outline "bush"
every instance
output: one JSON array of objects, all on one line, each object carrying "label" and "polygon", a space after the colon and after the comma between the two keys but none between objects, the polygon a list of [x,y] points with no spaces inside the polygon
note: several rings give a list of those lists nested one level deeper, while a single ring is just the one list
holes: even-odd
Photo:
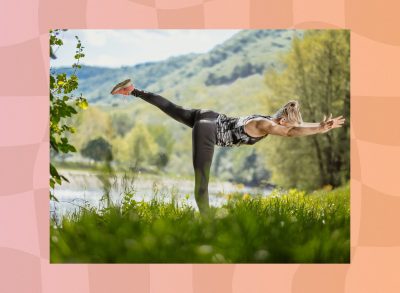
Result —
[{"label": "bush", "polygon": [[113,158],[112,151],[112,147],[110,143],[106,142],[108,141],[101,137],[97,138],[89,141],[85,147],[81,150],[81,154],[85,157],[92,159],[98,162],[103,161],[110,162]]}]

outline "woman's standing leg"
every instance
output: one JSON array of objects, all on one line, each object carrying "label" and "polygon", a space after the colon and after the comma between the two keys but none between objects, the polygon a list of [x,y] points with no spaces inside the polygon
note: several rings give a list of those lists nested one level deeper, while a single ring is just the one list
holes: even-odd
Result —
[{"label": "woman's standing leg", "polygon": [[[216,124],[215,120],[205,119],[196,119],[192,133],[193,155],[193,164],[195,176],[195,190],[194,190],[196,202],[201,213],[204,214],[209,210],[209,202],[208,187],[210,171],[216,140]],[[197,116],[202,116],[202,111],[201,110]],[[207,113],[214,113],[218,115],[217,113],[210,111]]]},{"label": "woman's standing leg", "polygon": [[214,146],[216,142],[216,119],[219,114],[213,111],[196,109],[186,109],[173,103],[170,101],[159,95],[141,90],[135,89],[130,93],[133,95],[139,97],[155,106],[174,119],[192,128],[193,158],[193,162],[195,177],[195,198],[199,209],[202,214],[207,213],[209,206],[208,185],[211,165],[214,151]]},{"label": "woman's standing leg", "polygon": [[195,122],[196,113],[200,110],[196,109],[187,109],[173,103],[160,95],[145,91],[136,89],[131,92],[132,95],[139,97],[147,102],[152,104],[177,121],[182,123],[192,128]]}]

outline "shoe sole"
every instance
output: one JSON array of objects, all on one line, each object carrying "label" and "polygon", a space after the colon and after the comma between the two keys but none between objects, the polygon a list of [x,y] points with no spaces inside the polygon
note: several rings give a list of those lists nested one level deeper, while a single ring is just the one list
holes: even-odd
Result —
[{"label": "shoe sole", "polygon": [[117,91],[131,84],[131,79],[128,79],[119,83],[115,86],[114,87],[111,91],[110,93],[113,94]]}]

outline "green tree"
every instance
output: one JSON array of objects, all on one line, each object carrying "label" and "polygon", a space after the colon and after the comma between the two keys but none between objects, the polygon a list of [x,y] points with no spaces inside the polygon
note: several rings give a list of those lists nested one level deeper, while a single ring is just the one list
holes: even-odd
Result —
[{"label": "green tree", "polygon": [[160,168],[165,168],[169,162],[173,151],[174,139],[170,130],[166,127],[162,125],[150,125],[149,130],[155,141],[158,147],[158,152],[153,161],[156,166]]},{"label": "green tree", "polygon": [[350,101],[349,58],[350,54],[349,45],[349,31],[341,30],[325,30],[323,31],[308,31],[304,34],[304,38],[294,38],[289,52],[282,56],[280,69],[269,70],[266,75],[266,82],[272,92],[268,98],[267,103],[272,112],[277,109],[289,99],[299,99],[303,118],[306,122],[319,122],[324,114],[343,115],[346,119],[346,127],[320,135],[298,138],[269,138],[273,142],[267,145],[269,162],[273,170],[273,182],[286,187],[294,186],[309,189],[329,184],[333,186],[341,185],[349,179],[349,111]]},{"label": "green tree", "polygon": [[117,112],[113,114],[112,114],[111,118],[112,124],[113,129],[116,134],[122,137],[133,128],[134,124],[134,119],[133,121],[132,115],[128,115],[127,113],[123,112]]},{"label": "green tree", "polygon": [[[76,108],[86,109],[88,105],[86,100],[82,95],[75,97],[73,93],[78,87],[78,78],[76,74],[77,69],[82,68],[79,64],[80,60],[85,56],[83,52],[83,47],[79,38],[75,36],[77,41],[75,55],[74,54],[75,62],[72,66],[74,70],[68,77],[66,73],[58,72],[51,68],[50,71],[50,148],[53,153],[63,153],[76,152],[76,148],[69,142],[68,134],[75,133],[75,128],[69,124],[67,119],[78,113]],[[65,30],[50,30],[50,57],[55,59],[57,50],[64,44],[59,33]],[[53,190],[56,184],[61,184],[63,180],[68,181],[65,177],[60,174],[54,165],[50,163],[50,186]],[[57,200],[51,190],[49,198]]]},{"label": "green tree", "polygon": [[85,147],[81,150],[81,154],[85,157],[90,158],[98,162],[103,161],[111,161],[113,158],[112,151],[112,147],[110,143],[102,137],[100,137],[89,141]]},{"label": "green tree", "polygon": [[89,141],[95,139],[99,137],[104,137],[107,141],[111,141],[114,138],[115,134],[112,124],[111,118],[108,112],[105,111],[98,107],[92,105],[85,111],[78,114],[74,122],[77,127],[80,131],[71,137],[71,142],[75,145],[78,150],[82,149]]},{"label": "green tree", "polygon": [[115,156],[118,162],[124,165],[135,168],[142,168],[145,166],[151,165],[154,160],[154,158],[158,153],[158,145],[146,126],[142,123],[138,122],[124,138],[118,138],[114,139],[113,143],[115,152]]}]

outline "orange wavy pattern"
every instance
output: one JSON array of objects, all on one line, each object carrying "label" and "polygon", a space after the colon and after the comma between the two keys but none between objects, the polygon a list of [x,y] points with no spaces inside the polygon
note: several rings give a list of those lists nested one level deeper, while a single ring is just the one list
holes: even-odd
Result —
[{"label": "orange wavy pattern", "polygon": [[[43,0],[28,1],[16,0],[3,5],[0,11],[0,81],[0,292],[144,292],[198,293],[209,292],[308,292],[400,292],[400,279],[397,274],[400,260],[400,238],[397,230],[400,219],[399,177],[400,153],[400,134],[397,124],[397,115],[400,104],[399,70],[400,66],[399,1],[327,0],[239,0],[235,1],[223,0],[75,0],[65,1]],[[48,32],[50,28],[284,28],[344,28],[352,30],[351,45],[351,83],[352,87],[351,122],[352,217],[351,232],[352,261],[350,265],[193,265],[189,264],[181,265],[49,265],[48,175]],[[380,122],[387,123],[388,127],[381,127]]]}]

